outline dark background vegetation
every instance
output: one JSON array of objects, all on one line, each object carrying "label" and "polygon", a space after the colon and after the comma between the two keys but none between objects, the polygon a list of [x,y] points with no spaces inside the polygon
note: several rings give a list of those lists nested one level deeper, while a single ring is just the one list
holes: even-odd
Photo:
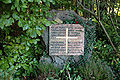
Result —
[{"label": "dark background vegetation", "polygon": [[[0,79],[5,80],[13,80],[26,79],[40,79],[38,80],[47,79],[58,79],[63,80],[61,79],[72,80],[105,80],[119,80],[120,74],[120,20],[120,1],[118,0],[0,0]],[[63,69],[61,70],[57,68],[50,64],[47,64],[43,65],[39,63],[39,60],[42,55],[46,54],[48,55],[45,51],[45,46],[42,41],[41,35],[45,29],[45,26],[49,26],[55,22],[53,21],[49,21],[45,18],[49,17],[49,11],[53,9],[58,10],[72,10],[74,11],[81,16],[85,17],[88,20],[92,21],[97,24],[96,25],[96,39],[91,59],[83,65],[79,65],[81,66],[76,68],[71,67],[71,64],[69,64],[65,65]]]}]

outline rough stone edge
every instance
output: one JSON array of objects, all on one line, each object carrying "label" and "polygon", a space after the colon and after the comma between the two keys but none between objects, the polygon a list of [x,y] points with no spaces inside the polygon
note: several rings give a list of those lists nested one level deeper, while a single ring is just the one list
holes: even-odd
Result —
[{"label": "rough stone edge", "polygon": [[[49,62],[56,66],[57,67],[62,68],[64,65],[69,59],[67,58],[69,57],[68,55],[66,59],[66,56],[52,56],[48,55],[50,56],[46,58],[47,57],[42,57],[40,61],[41,63],[43,59],[45,62],[45,63],[49,63]],[[69,10],[61,11],[63,10],[51,10],[50,13],[54,13],[57,14],[57,16],[51,18],[48,18],[49,21],[51,21],[55,20],[58,15],[57,12],[58,13],[67,12],[69,13],[70,12],[75,16],[78,18],[79,18],[85,21],[86,23],[87,20],[83,17],[81,17],[73,11],[71,10],[67,11]],[[46,28],[43,34],[42,35],[44,42],[45,40],[46,48],[47,52],[48,51],[49,45],[47,45],[49,42],[48,43],[49,37],[47,39],[46,36],[49,36],[49,27],[46,27]],[[80,58],[78,57],[80,56],[73,56],[74,61],[73,59],[72,61],[76,63],[77,62],[78,62]],[[92,54],[87,55],[90,57],[91,55]],[[50,59],[51,59],[51,60],[50,61]],[[76,59],[76,60],[75,61],[75,59]]]}]

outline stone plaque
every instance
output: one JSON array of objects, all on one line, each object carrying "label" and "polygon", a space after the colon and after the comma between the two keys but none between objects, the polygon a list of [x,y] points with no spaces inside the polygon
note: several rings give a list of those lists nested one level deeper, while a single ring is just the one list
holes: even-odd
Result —
[{"label": "stone plaque", "polygon": [[59,24],[57,25],[51,25],[49,29],[49,55],[84,55],[84,27],[78,24]]}]

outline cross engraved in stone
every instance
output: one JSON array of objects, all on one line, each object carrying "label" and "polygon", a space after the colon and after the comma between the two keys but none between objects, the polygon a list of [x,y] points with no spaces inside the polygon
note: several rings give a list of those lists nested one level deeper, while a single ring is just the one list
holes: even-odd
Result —
[{"label": "cross engraved in stone", "polygon": [[66,36],[64,37],[55,37],[58,38],[65,38],[66,40],[66,55],[68,52],[68,40],[69,38],[72,39],[77,39],[79,37],[69,37],[68,35],[68,28],[66,28]]}]

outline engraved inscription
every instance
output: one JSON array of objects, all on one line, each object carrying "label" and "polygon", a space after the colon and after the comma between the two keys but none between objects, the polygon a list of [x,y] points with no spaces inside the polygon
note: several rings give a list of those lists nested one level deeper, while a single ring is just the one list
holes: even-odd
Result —
[{"label": "engraved inscription", "polygon": [[62,24],[60,25],[54,25],[50,26],[49,33],[49,54],[52,55],[83,55],[84,53],[84,29],[81,25],[77,24]]}]

